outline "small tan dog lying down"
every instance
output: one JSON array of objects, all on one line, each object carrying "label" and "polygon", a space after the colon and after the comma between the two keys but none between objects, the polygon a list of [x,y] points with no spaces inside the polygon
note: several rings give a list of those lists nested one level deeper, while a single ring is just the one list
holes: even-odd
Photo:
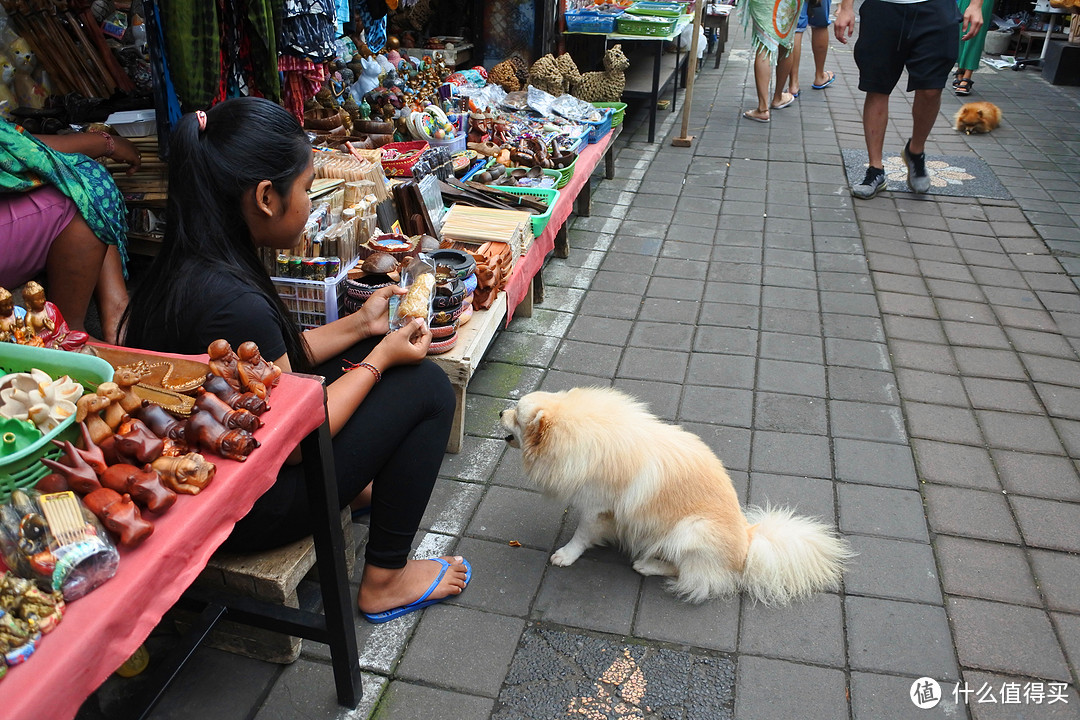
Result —
[{"label": "small tan dog lying down", "polygon": [[577,388],[558,393],[532,392],[499,416],[510,444],[523,450],[523,466],[532,482],[546,493],[579,509],[582,518],[571,540],[551,556],[552,564],[569,567],[590,546],[613,540],[634,557],[634,569],[643,575],[669,576],[668,588],[692,603],[745,591],[754,599],[768,605],[782,605],[821,590],[838,588],[844,563],[854,555],[830,527],[786,510],[749,507],[744,515],[727,472],[715,454],[695,435],[651,415],[641,403],[615,389]]}]

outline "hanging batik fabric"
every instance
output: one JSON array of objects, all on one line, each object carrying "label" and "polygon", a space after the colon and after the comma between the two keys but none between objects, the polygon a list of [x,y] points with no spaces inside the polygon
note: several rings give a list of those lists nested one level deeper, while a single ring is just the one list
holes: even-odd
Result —
[{"label": "hanging batik fabric", "polygon": [[279,68],[284,75],[283,100],[285,108],[303,125],[304,105],[307,100],[314,97],[321,87],[328,76],[325,66],[320,63],[315,63],[309,58],[302,58],[290,55],[282,55],[279,60]]},{"label": "hanging batik fabric", "polygon": [[365,43],[370,51],[377,54],[384,51],[387,39],[387,7],[385,3],[377,0],[370,2],[366,0],[359,0],[355,3],[354,8],[364,28]]},{"label": "hanging batik fabric", "polygon": [[334,3],[329,0],[284,0],[284,14],[281,29],[280,49],[282,53],[298,57],[306,57],[317,63],[333,59],[336,54],[334,45],[336,36],[336,9]]}]

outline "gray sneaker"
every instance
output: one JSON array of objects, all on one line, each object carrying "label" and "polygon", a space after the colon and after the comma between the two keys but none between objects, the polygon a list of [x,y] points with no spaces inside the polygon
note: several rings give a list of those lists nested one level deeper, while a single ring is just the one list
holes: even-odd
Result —
[{"label": "gray sneaker", "polygon": [[853,185],[851,189],[851,193],[854,197],[862,199],[868,199],[873,197],[886,187],[886,177],[883,168],[868,167],[863,181],[859,184]]},{"label": "gray sneaker", "polygon": [[909,148],[910,144],[910,140],[906,143],[902,153],[902,158],[907,167],[907,182],[911,190],[916,193],[925,193],[929,191],[931,185],[931,181],[925,166],[925,153],[917,154],[912,153]]}]

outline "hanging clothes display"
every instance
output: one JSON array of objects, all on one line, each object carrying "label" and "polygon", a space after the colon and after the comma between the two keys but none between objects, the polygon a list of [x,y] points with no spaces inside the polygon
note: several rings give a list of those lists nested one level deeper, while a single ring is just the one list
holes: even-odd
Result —
[{"label": "hanging clothes display", "polygon": [[239,95],[257,95],[280,103],[281,89],[277,66],[278,53],[273,0],[186,0],[159,3],[161,25],[166,44],[166,62],[184,112],[207,108],[227,97]]},{"label": "hanging clothes display", "polygon": [[334,3],[327,0],[285,0],[279,47],[281,53],[301,57],[306,57],[316,62],[325,62],[335,57],[335,48],[337,11]]},{"label": "hanging clothes display", "polygon": [[357,16],[363,26],[365,43],[370,51],[377,54],[384,51],[387,38],[387,4],[381,0],[358,0],[354,7]]},{"label": "hanging clothes display", "polygon": [[284,74],[283,95],[283,102],[285,107],[302,124],[304,120],[304,106],[306,101],[314,96],[322,86],[328,75],[325,65],[321,63],[315,63],[309,58],[302,58],[290,55],[282,55],[279,60],[279,69]]}]

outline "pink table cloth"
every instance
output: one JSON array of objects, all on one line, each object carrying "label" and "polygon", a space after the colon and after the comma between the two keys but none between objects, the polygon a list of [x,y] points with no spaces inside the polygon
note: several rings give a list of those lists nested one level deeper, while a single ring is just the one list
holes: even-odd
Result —
[{"label": "pink table cloth", "polygon": [[[81,705],[140,645],[205,566],[209,558],[229,534],[234,524],[249,512],[257,498],[274,483],[279,468],[301,439],[322,424],[324,416],[323,387],[317,380],[285,374],[270,396],[270,409],[261,416],[265,424],[254,434],[261,444],[243,463],[207,455],[218,467],[213,481],[197,496],[180,495],[175,505],[160,516],[146,515],[156,526],[152,535],[134,550],[121,549],[117,575],[84,597],[68,605],[61,623],[50,633],[42,637],[34,654],[24,664],[11,668],[0,682],[0,716],[5,718],[48,719],[73,718]],[[191,358],[205,361],[207,356]]]},{"label": "pink table cloth", "polygon": [[534,276],[540,271],[547,256],[554,249],[554,239],[573,209],[573,205],[581,189],[589,180],[594,169],[604,155],[614,135],[610,130],[596,143],[588,145],[579,155],[575,165],[574,173],[566,186],[559,190],[559,196],[547,226],[541,235],[535,239],[527,252],[517,262],[506,284],[507,306],[506,324],[509,323],[518,304],[526,297]]}]

